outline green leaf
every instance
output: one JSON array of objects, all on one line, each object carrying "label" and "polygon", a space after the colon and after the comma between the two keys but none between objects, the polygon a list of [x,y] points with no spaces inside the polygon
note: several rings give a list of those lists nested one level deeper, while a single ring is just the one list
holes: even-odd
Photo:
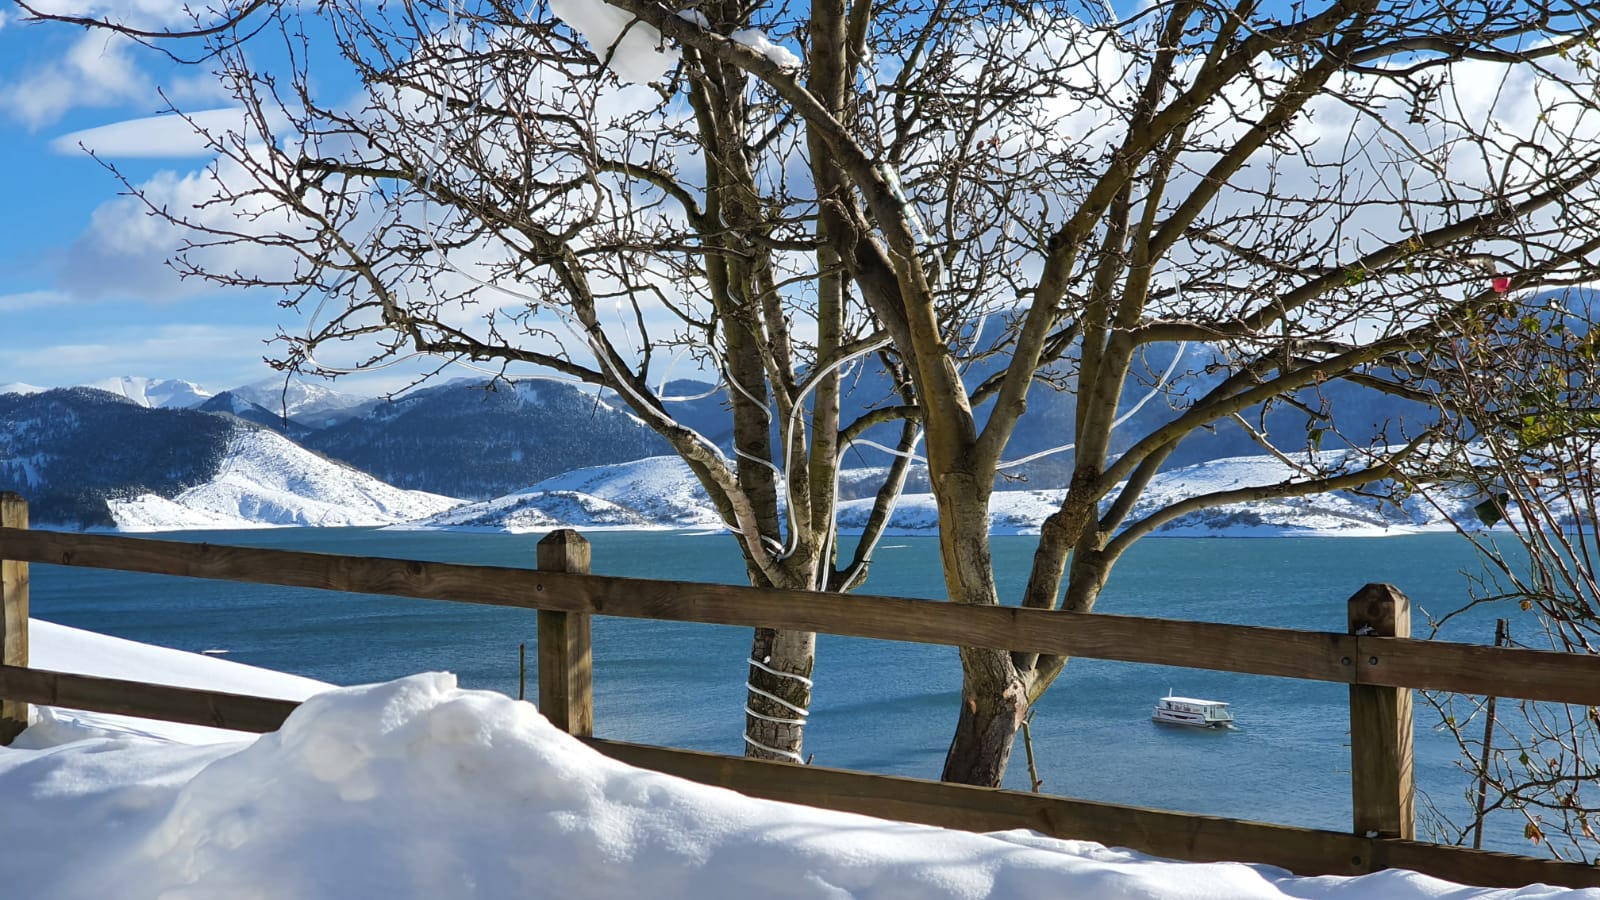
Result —
[{"label": "green leaf", "polygon": [[1478,519],[1487,527],[1491,528],[1505,518],[1505,505],[1510,501],[1509,493],[1501,492],[1478,503],[1474,508],[1474,512]]}]

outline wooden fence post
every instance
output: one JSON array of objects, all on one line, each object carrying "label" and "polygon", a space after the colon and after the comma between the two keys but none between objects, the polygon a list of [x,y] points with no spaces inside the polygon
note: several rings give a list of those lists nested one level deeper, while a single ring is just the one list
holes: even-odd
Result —
[{"label": "wooden fence post", "polygon": [[[28,562],[0,559],[0,665],[28,667],[29,591]],[[28,703],[0,699],[0,745],[8,745],[28,724]],[[0,527],[28,528],[28,507],[24,498],[12,492],[0,492]]]},{"label": "wooden fence post", "polygon": [[[1359,684],[1350,685],[1350,726],[1352,765],[1353,830],[1356,835],[1416,840],[1413,769],[1413,705],[1411,689]],[[1410,637],[1409,598],[1390,584],[1368,584],[1348,600],[1348,631],[1350,635]],[[1368,650],[1352,661],[1358,672],[1372,670],[1385,664],[1380,653]]]},{"label": "wooden fence post", "polygon": [[[572,735],[589,738],[593,733],[593,709],[591,631],[591,616],[587,614],[539,610],[537,659],[539,710],[550,722]],[[591,544],[573,529],[560,529],[547,535],[537,544],[537,565],[543,571],[588,574],[590,569]]]}]

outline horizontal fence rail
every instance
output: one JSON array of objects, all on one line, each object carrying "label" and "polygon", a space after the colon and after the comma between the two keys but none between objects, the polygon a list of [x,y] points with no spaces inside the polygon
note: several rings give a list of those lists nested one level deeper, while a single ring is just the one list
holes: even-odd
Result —
[{"label": "horizontal fence rail", "polygon": [[[1453,880],[1488,886],[1515,886],[1542,883],[1600,886],[1600,870],[1576,864],[1411,841],[1366,837],[1340,832],[1260,823],[1036,794],[743,758],[585,737],[584,743],[621,762],[762,798],[944,827],[983,832],[1027,828],[1062,839],[1090,840],[1190,861],[1236,861],[1244,848],[1252,860],[1282,867],[1303,875],[1356,875],[1392,867],[1449,874]],[[263,733],[279,728],[299,702],[0,665],[0,694],[18,701]]]},{"label": "horizontal fence rail", "polygon": [[[1389,586],[1370,585],[1350,600],[1350,633],[1318,632],[1096,614],[1078,614],[865,595],[844,595],[590,575],[587,542],[573,532],[556,532],[539,543],[538,569],[493,567],[29,530],[24,505],[0,509],[0,596],[25,630],[28,562],[523,608],[539,612],[540,709],[559,727],[618,760],[759,797],[980,832],[1026,827],[1062,838],[1092,840],[1191,861],[1249,858],[1306,874],[1360,874],[1390,867],[1408,868],[1471,884],[1513,886],[1538,882],[1600,887],[1600,869],[1586,865],[1422,843],[1409,838],[1410,687],[1600,706],[1600,657],[1412,640],[1386,616],[1405,611],[1406,599]],[[1353,833],[1308,829],[593,739],[589,628],[591,615],[814,631],[854,637],[1012,650],[1345,683],[1351,685],[1353,770],[1357,827]],[[32,703],[260,732],[275,730],[298,702],[26,668],[25,644],[0,663],[0,698],[11,711]],[[0,640],[17,636],[18,623],[0,620]],[[1382,813],[1381,824],[1362,826],[1364,811]]]},{"label": "horizontal fence rail", "polygon": [[846,595],[294,551],[0,527],[0,557],[30,562],[619,617],[814,631],[838,635],[953,646],[969,646],[1375,686],[1403,687],[1600,706],[1600,657],[1399,638],[1113,615],[971,605],[859,594]]},{"label": "horizontal fence rail", "polygon": [[256,733],[275,731],[300,703],[296,701],[165,685],[5,665],[0,665],[0,695],[15,701],[63,708],[131,716]]}]

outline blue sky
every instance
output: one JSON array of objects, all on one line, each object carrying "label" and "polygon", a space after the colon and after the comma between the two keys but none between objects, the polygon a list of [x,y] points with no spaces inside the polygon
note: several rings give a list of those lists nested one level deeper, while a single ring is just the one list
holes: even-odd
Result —
[{"label": "blue sky", "polygon": [[[218,391],[273,375],[262,361],[263,344],[281,324],[294,328],[294,314],[280,310],[269,294],[228,293],[180,283],[159,265],[164,255],[148,246],[158,236],[143,234],[144,244],[117,247],[124,239],[150,230],[152,223],[117,198],[123,187],[107,170],[74,145],[81,130],[157,114],[163,105],[157,85],[191,109],[225,106],[225,99],[193,69],[181,70],[121,40],[63,26],[18,22],[18,8],[0,5],[0,176],[5,198],[0,233],[0,381],[60,387],[120,375],[183,378]],[[119,168],[136,184],[164,173],[180,176],[204,166],[203,156],[127,156],[131,142],[103,141]],[[161,5],[159,0],[139,4],[147,12]]]}]

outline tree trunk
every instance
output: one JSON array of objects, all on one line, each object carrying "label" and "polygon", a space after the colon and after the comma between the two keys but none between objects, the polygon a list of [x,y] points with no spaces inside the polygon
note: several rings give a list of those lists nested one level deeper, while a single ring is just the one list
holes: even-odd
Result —
[{"label": "tree trunk", "polygon": [[963,648],[961,654],[964,676],[961,709],[942,775],[943,781],[991,787],[1001,787],[1016,736],[1029,707],[1025,684],[1012,664],[1009,653],[995,650]]},{"label": "tree trunk", "polygon": [[810,678],[815,660],[815,633],[760,628],[755,631],[748,676],[745,733],[745,756],[753,758],[805,762],[800,755],[805,721],[811,702],[812,687]]}]

